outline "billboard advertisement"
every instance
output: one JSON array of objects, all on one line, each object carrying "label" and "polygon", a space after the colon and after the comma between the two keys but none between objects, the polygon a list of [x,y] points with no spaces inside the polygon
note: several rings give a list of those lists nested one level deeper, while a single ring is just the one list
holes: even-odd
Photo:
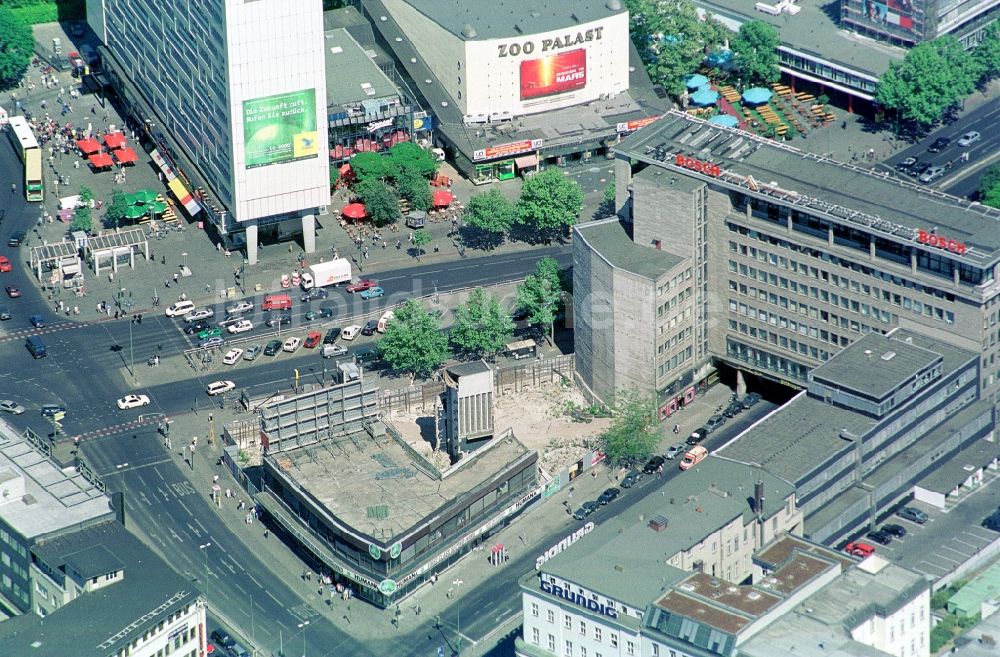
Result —
[{"label": "billboard advertisement", "polygon": [[318,157],[319,149],[316,115],[316,89],[306,89],[243,101],[243,119],[245,158],[245,167],[248,169]]},{"label": "billboard advertisement", "polygon": [[522,101],[554,95],[580,89],[586,86],[586,50],[581,48],[538,59],[525,60],[520,63],[520,96]]}]

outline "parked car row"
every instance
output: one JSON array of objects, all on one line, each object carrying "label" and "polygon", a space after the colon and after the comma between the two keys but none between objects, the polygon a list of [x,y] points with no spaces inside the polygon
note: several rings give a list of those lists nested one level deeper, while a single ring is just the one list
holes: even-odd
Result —
[{"label": "parked car row", "polygon": [[584,502],[573,514],[573,518],[579,520],[583,520],[593,513],[602,506],[606,505],[618,498],[622,492],[621,488],[615,487],[611,487],[602,492],[596,500]]}]

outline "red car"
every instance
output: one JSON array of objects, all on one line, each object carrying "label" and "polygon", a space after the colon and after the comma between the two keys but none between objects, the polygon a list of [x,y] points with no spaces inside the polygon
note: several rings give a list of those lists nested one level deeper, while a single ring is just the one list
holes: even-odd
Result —
[{"label": "red car", "polygon": [[868,544],[861,542],[850,542],[845,547],[845,551],[854,556],[865,558],[875,553],[875,548]]},{"label": "red car", "polygon": [[315,332],[315,331],[307,334],[304,344],[305,348],[314,348],[321,342],[323,335],[319,332]]},{"label": "red car", "polygon": [[0,256],[0,272],[8,272],[12,271],[12,264],[6,256]]},{"label": "red car", "polygon": [[15,286],[5,286],[5,290],[9,297],[14,298],[20,297],[21,293],[20,289]]},{"label": "red car", "polygon": [[360,292],[377,286],[377,282],[369,279],[361,279],[349,285],[345,288],[348,293]]}]

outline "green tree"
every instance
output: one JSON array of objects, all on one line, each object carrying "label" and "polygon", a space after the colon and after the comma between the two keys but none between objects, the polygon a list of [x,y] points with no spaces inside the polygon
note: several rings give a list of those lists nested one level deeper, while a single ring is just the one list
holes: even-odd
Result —
[{"label": "green tree", "polygon": [[1000,208],[1000,164],[995,164],[988,168],[981,177],[978,192],[979,199],[985,205],[996,208]]},{"label": "green tree", "polygon": [[470,358],[491,357],[502,350],[513,334],[514,324],[508,312],[502,308],[497,298],[477,288],[472,293],[467,301],[456,309],[454,322],[450,332],[451,342],[458,352]]},{"label": "green tree", "polygon": [[937,123],[948,111],[953,109],[974,90],[976,82],[979,78],[978,67],[958,41],[949,35],[918,45],[911,49],[901,62],[894,62],[881,77],[876,88],[875,101],[888,109],[895,111],[901,120],[911,124],[920,131],[925,131]]},{"label": "green tree", "polygon": [[78,231],[90,232],[93,226],[93,214],[89,205],[81,205],[75,209],[72,221],[70,225],[71,230]]},{"label": "green tree", "polygon": [[780,77],[779,63],[777,49],[780,44],[780,38],[776,29],[769,24],[759,20],[752,20],[742,24],[732,44],[734,60],[740,80],[746,85],[762,85],[778,81]]},{"label": "green tree", "polygon": [[564,232],[576,223],[581,212],[584,196],[579,184],[567,178],[558,169],[549,169],[528,178],[524,183],[516,206],[519,223],[524,225],[541,237],[550,239],[555,234]]},{"label": "green tree", "polygon": [[425,311],[417,301],[410,299],[394,312],[393,321],[389,323],[383,336],[377,343],[379,352],[394,371],[408,373],[412,378],[429,375],[448,358],[448,337],[441,329],[439,316]]},{"label": "green tree", "polygon": [[994,22],[985,29],[983,39],[975,48],[971,54],[979,69],[980,77],[979,83],[985,83],[1000,75],[1000,22]]},{"label": "green tree", "polygon": [[30,27],[20,19],[6,7],[0,6],[0,88],[7,89],[15,87],[27,71],[33,53],[34,43],[33,34]]},{"label": "green tree", "polygon": [[653,397],[640,395],[634,392],[622,392],[615,401],[614,416],[611,424],[600,436],[603,451],[612,462],[617,463],[641,461],[647,459],[655,450],[659,441],[660,435],[656,421],[656,405]]},{"label": "green tree", "polygon": [[401,197],[407,199],[413,209],[424,211],[428,210],[432,204],[432,192],[428,180],[422,176],[404,170],[399,177],[396,183],[396,187],[397,191]]},{"label": "green tree", "polygon": [[472,195],[463,213],[463,233],[470,235],[471,240],[486,248],[494,248],[503,243],[504,239],[516,220],[517,212],[515,204],[504,196],[498,189],[494,188],[486,192]]},{"label": "green tree", "polygon": [[423,255],[424,251],[423,247],[431,241],[431,235],[424,229],[419,229],[413,232],[413,239],[412,241],[414,248],[413,250],[418,260],[420,255]]},{"label": "green tree", "polygon": [[375,152],[363,152],[352,157],[349,162],[354,176],[358,184],[374,181],[384,181],[388,179],[393,179],[399,174],[399,169],[391,159]]},{"label": "green tree", "polygon": [[331,189],[336,186],[340,179],[339,166],[331,164],[329,167],[329,182]]},{"label": "green tree", "polygon": [[397,197],[394,191],[386,182],[376,179],[369,179],[355,185],[355,192],[364,204],[368,216],[376,226],[381,227],[398,220],[400,216],[400,211]]},{"label": "green tree", "polygon": [[412,142],[401,142],[389,148],[389,156],[393,162],[393,166],[401,171],[403,175],[408,174],[426,178],[434,176],[438,169],[438,162],[433,154]]},{"label": "green tree", "polygon": [[528,324],[548,327],[550,342],[554,340],[554,322],[562,296],[562,288],[560,282],[560,275],[558,262],[554,258],[547,257],[542,259],[537,263],[535,273],[530,275],[517,287],[516,294],[518,308],[526,312]]},{"label": "green tree", "polygon": [[119,189],[112,192],[111,200],[105,211],[104,222],[105,227],[114,229],[119,227],[126,216],[126,212],[128,204],[123,193]]}]

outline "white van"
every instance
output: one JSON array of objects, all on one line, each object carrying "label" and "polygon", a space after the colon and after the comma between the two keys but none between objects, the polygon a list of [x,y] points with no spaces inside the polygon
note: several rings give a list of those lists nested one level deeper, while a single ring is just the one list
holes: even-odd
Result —
[{"label": "white van", "polygon": [[357,337],[361,330],[361,326],[357,325],[351,325],[345,328],[344,328],[340,336],[343,340],[350,341],[354,340]]},{"label": "white van", "polygon": [[195,309],[195,304],[189,300],[182,300],[174,303],[166,308],[165,313],[167,317],[172,317],[185,315]]},{"label": "white van", "polygon": [[384,333],[388,325],[394,317],[394,312],[391,310],[387,310],[380,318],[378,321],[376,330],[380,333]]}]

